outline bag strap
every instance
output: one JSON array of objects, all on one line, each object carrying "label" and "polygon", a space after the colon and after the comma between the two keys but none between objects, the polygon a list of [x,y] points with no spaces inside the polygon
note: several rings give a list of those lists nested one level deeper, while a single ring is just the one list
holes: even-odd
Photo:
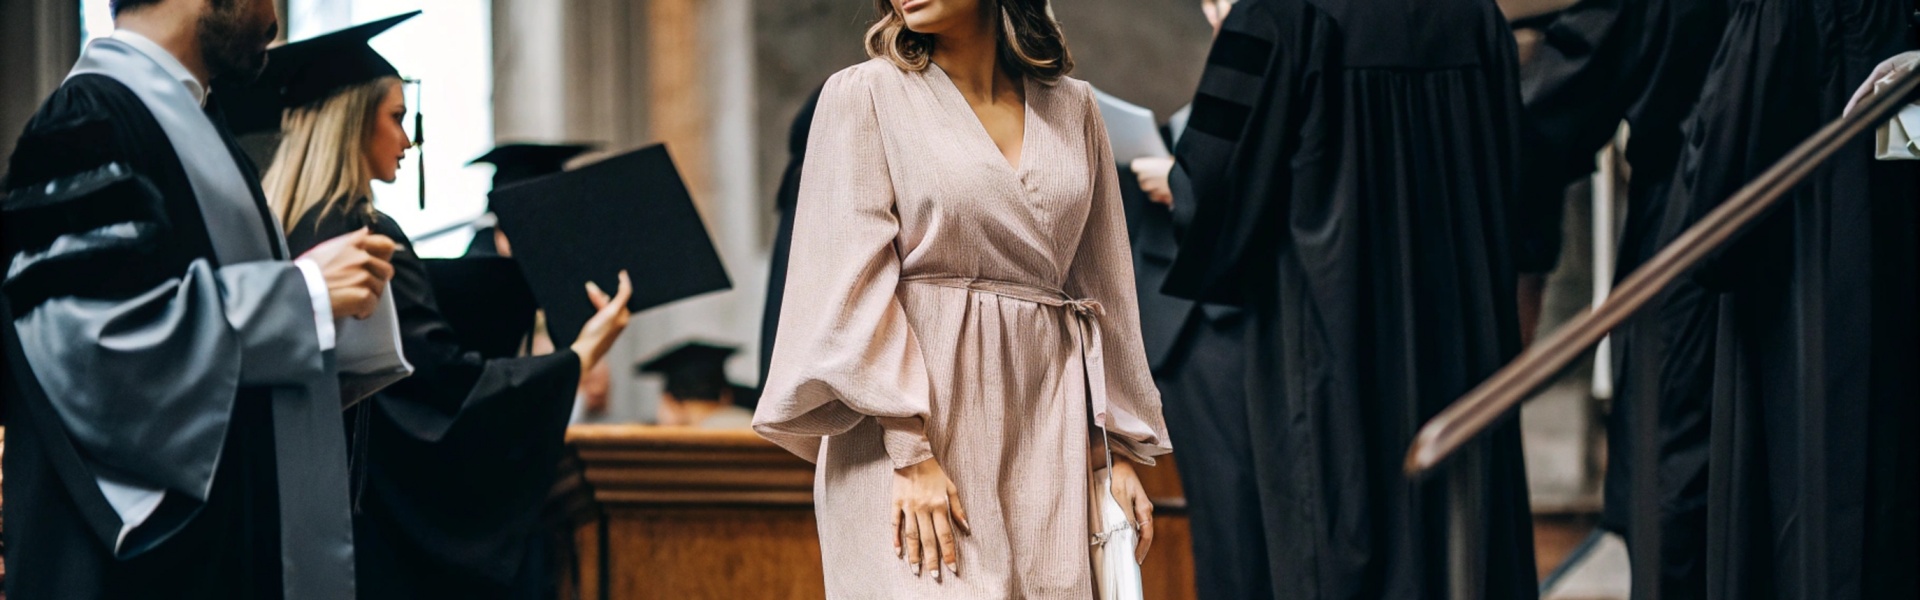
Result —
[{"label": "bag strap", "polygon": [[[1113,472],[1113,465],[1110,435],[1104,426],[1100,426],[1105,456],[1106,468],[1108,474],[1106,484],[1109,496],[1114,496],[1112,476]],[[1129,506],[1122,506],[1122,513],[1129,526],[1138,529],[1138,524],[1133,522]]]}]

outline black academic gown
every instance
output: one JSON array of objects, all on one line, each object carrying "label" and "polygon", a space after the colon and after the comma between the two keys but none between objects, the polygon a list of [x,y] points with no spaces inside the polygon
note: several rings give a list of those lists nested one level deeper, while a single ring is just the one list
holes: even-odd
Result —
[{"label": "black academic gown", "polygon": [[[803,105],[790,126],[789,145],[789,160],[776,197],[776,209],[781,216],[770,256],[769,280],[764,308],[760,344],[760,382],[764,384],[770,367],[784,293],[802,170],[808,137],[820,92],[817,88]],[[737,404],[752,410],[757,404],[757,393],[752,402],[736,400]]]},{"label": "black academic gown", "polygon": [[1180,440],[1179,476],[1191,519],[1196,593],[1199,600],[1243,600],[1273,596],[1267,569],[1265,540],[1246,417],[1245,370],[1246,319],[1238,307],[1198,303],[1161,292],[1178,248],[1177,215],[1190,216],[1189,203],[1175,197],[1176,212],[1151,202],[1137,184],[1137,176],[1127,164],[1119,164],[1120,188],[1128,220],[1144,345],[1162,401],[1170,437]]},{"label": "black academic gown", "polygon": [[[92,477],[29,368],[11,324],[27,307],[8,289],[5,402],[11,413],[4,461],[6,596],[17,600],[113,598],[281,598],[281,557],[275,452],[269,389],[239,388],[207,500],[180,529],[154,548],[120,561],[89,524],[120,522],[93,485]],[[195,259],[212,259],[215,253],[191,184],[167,136],[141,100],[123,84],[103,75],[80,75],[67,80],[34,115],[11,161],[6,189],[56,180],[117,160],[153,186],[169,228],[157,246],[135,255],[110,254],[77,280],[90,286],[82,295],[117,298],[161,285],[186,271]],[[250,182],[258,182],[257,171],[222,128],[227,149]],[[257,186],[253,188],[265,228],[274,227]],[[6,257],[19,249],[7,239]]]},{"label": "black academic gown", "polygon": [[[1781,200],[1776,209],[1695,275],[1710,297],[1701,326],[1713,369],[1706,520],[1706,591],[1710,598],[1920,598],[1920,424],[1920,386],[1916,386],[1916,228],[1914,163],[1873,161],[1872,134],[1854,139]],[[1907,18],[1915,8],[1909,0],[1778,0],[1735,3],[1686,138],[1659,234],[1664,242],[1689,226],[1827,122],[1838,117],[1851,94],[1881,60],[1913,47]]]},{"label": "black academic gown", "polygon": [[1514,253],[1528,244],[1512,238],[1505,219],[1517,201],[1519,100],[1512,35],[1494,3],[1475,0],[1247,0],[1236,5],[1213,46],[1180,147],[1174,197],[1193,199],[1196,212],[1183,238],[1166,290],[1187,297],[1249,307],[1248,415],[1275,596],[1292,598],[1443,598],[1447,593],[1448,509],[1468,510],[1483,524],[1467,542],[1484,570],[1482,598],[1531,598],[1537,595],[1528,500],[1516,422],[1503,423],[1447,468],[1475,468],[1482,483],[1471,506],[1450,507],[1443,478],[1409,482],[1402,462],[1416,428],[1509,360],[1518,349]]},{"label": "black academic gown", "polygon": [[288,233],[295,253],[364,226],[399,243],[390,288],[398,312],[404,353],[416,372],[347,412],[346,419],[354,460],[358,589],[360,598],[524,598],[520,590],[539,590],[549,597],[556,588],[549,582],[526,582],[523,577],[543,578],[553,570],[542,564],[527,564],[530,558],[547,559],[547,554],[527,550],[543,540],[539,517],[564,450],[564,436],[579,379],[579,358],[569,349],[538,357],[487,357],[459,346],[448,323],[441,316],[424,263],[412,252],[406,235],[390,217],[377,213],[313,210]]},{"label": "black academic gown", "polygon": [[[1610,139],[1622,119],[1632,126],[1626,157],[1632,171],[1616,263],[1616,280],[1623,278],[1659,250],[1655,229],[1661,218],[1683,139],[1680,125],[1692,112],[1713,55],[1700,45],[1721,38],[1727,13],[1724,0],[1585,0],[1546,22],[1542,46],[1521,73],[1524,103],[1522,192],[1528,210],[1514,224],[1548,234],[1560,232],[1561,198],[1567,184],[1592,172],[1594,153]],[[1662,599],[1703,598],[1704,592],[1708,411],[1707,391],[1712,369],[1700,321],[1708,298],[1693,281],[1682,281],[1612,335],[1615,400],[1607,421],[1608,443],[1604,526],[1625,536],[1630,547],[1642,554],[1630,521],[1637,510],[1657,511]],[[1645,475],[1658,489],[1641,509],[1634,506],[1637,421],[1656,423],[1655,448],[1643,449],[1660,464],[1655,473]],[[1523,270],[1544,271],[1552,267],[1550,250],[1559,248],[1555,235]]]}]

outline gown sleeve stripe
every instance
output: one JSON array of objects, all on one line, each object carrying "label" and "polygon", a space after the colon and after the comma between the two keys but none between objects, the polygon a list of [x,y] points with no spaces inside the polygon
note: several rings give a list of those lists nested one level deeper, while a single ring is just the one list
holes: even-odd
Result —
[{"label": "gown sleeve stripe", "polygon": [[1237,142],[1241,137],[1251,113],[1249,106],[1204,93],[1195,96],[1189,130],[1200,132],[1230,142]]},{"label": "gown sleeve stripe", "polygon": [[1237,31],[1223,30],[1219,35],[1207,60],[1208,65],[1218,66],[1258,77],[1265,75],[1271,63],[1273,51],[1273,44],[1266,40]]},{"label": "gown sleeve stripe", "polygon": [[124,164],[115,162],[42,184],[21,187],[7,196],[4,205],[4,227],[10,249],[38,250],[45,247],[60,236],[129,221],[164,223],[166,219],[158,190],[145,178],[133,172]]}]

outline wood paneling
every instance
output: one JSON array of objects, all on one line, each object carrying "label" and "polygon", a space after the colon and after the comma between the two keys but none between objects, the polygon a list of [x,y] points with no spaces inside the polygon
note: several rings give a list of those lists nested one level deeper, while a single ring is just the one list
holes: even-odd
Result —
[{"label": "wood paneling", "polygon": [[614,560],[610,585],[614,598],[674,598],[692,600],[731,600],[741,598],[789,599],[798,600],[824,598],[820,556],[813,511],[802,507],[733,507],[627,509],[610,511],[609,538]]},{"label": "wood paneling", "polygon": [[[578,564],[560,572],[578,574],[565,587],[563,597],[641,599],[649,598],[720,599],[751,598],[807,600],[824,598],[821,558],[812,506],[813,466],[746,431],[718,431],[626,425],[580,425],[569,430],[569,442],[579,461],[566,466],[568,475],[555,487],[555,526],[572,532]],[[1194,596],[1189,529],[1174,467],[1166,460],[1161,467],[1141,469],[1143,481],[1156,502],[1157,541],[1143,569],[1148,599],[1178,600]],[[605,533],[605,569],[601,569],[602,526]]]}]

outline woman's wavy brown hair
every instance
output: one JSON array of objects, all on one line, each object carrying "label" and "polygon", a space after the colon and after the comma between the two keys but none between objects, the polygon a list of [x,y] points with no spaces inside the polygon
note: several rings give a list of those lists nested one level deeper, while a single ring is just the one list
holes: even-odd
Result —
[{"label": "woman's wavy brown hair", "polygon": [[[1000,13],[996,28],[999,34],[998,55],[1003,68],[1023,76],[1050,83],[1069,73],[1074,65],[1060,26],[1048,11],[1047,0],[979,0],[982,4]],[[928,66],[934,41],[933,37],[908,30],[904,17],[891,0],[874,0],[879,19],[866,32],[866,48],[870,57],[886,59],[905,71],[922,71]]]}]

